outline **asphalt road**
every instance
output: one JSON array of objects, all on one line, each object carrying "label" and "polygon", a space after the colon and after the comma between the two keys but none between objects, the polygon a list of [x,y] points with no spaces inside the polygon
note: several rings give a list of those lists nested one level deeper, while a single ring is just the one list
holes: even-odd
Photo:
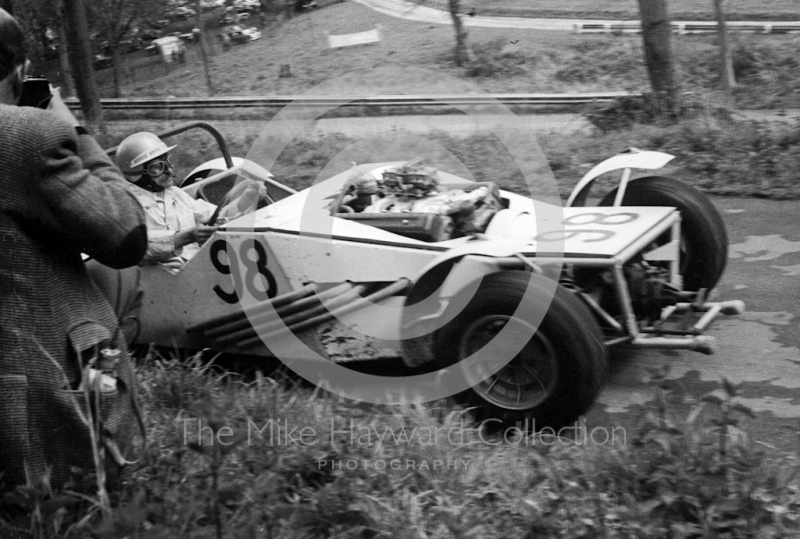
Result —
[{"label": "asphalt road", "polygon": [[[685,417],[705,393],[721,389],[722,376],[741,386],[738,400],[756,412],[756,419],[744,419],[743,425],[752,442],[784,450],[796,450],[800,439],[800,303],[800,217],[798,202],[716,198],[715,202],[722,212],[727,224],[730,238],[729,266],[713,298],[722,300],[741,299],[747,304],[747,310],[741,317],[719,317],[708,333],[716,338],[718,350],[712,357],[689,351],[618,351],[611,355],[612,376],[609,384],[587,417],[587,428],[611,429],[616,426],[625,428],[630,440],[637,421],[645,410],[654,410],[655,390],[646,383],[651,369],[670,368],[668,379],[679,382],[684,391],[674,393],[668,408],[677,417]],[[714,407],[706,404],[706,413],[715,414]]]},{"label": "asphalt road", "polygon": [[[612,23],[619,22],[619,20],[552,19],[513,17],[495,17],[476,14],[474,16],[462,17],[462,21],[466,26],[500,28],[512,28],[555,31],[573,31],[575,23]],[[449,12],[413,3],[406,0],[355,0],[356,2],[386,15],[413,21],[437,24],[453,24]],[[734,28],[740,24],[751,24],[753,23],[729,22],[729,27]],[[678,23],[695,23],[699,21],[674,21]],[[480,12],[480,7],[475,11]]]}]

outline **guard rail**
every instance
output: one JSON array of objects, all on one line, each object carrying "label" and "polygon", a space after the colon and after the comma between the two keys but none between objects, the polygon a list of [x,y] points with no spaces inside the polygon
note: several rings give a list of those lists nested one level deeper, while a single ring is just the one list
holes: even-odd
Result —
[{"label": "guard rail", "polygon": [[[741,32],[775,34],[800,33],[800,22],[746,22],[732,21],[725,24],[729,30]],[[574,32],[579,33],[640,33],[642,24],[638,21],[629,21],[607,22],[599,21],[597,22],[586,22],[574,24]],[[710,33],[717,31],[717,22],[671,22],[672,31],[678,34],[687,34]]]},{"label": "guard rail", "polygon": [[[282,107],[290,104],[319,107],[393,106],[463,106],[495,104],[544,106],[549,105],[582,105],[598,101],[609,101],[621,97],[637,96],[642,94],[624,92],[604,92],[580,94],[505,94],[483,95],[422,95],[412,96],[398,95],[376,96],[284,96],[258,97],[217,97],[187,98],[183,97],[165,98],[105,98],[100,100],[104,110],[188,109],[242,108],[263,107]],[[65,100],[69,108],[76,110],[81,106],[77,99],[71,98]]]}]

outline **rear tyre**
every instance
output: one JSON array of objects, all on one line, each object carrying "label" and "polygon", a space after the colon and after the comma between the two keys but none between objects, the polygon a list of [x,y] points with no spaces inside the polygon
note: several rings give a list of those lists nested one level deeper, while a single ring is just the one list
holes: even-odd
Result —
[{"label": "rear tyre", "polygon": [[435,335],[435,349],[438,367],[451,366],[481,349],[510,321],[521,300],[536,305],[551,304],[538,329],[514,318],[516,326],[520,321],[531,333],[523,333],[523,338],[533,335],[518,354],[498,372],[455,397],[459,402],[475,408],[479,420],[493,420],[489,426],[518,427],[531,431],[547,427],[558,428],[572,423],[588,410],[600,392],[607,378],[607,358],[601,329],[585,305],[564,287],[558,285],[551,302],[552,283],[542,276],[520,271],[505,271],[485,276],[481,286],[465,309]]},{"label": "rear tyre", "polygon": [[[684,290],[696,291],[702,288],[710,290],[717,284],[725,269],[728,256],[728,237],[722,216],[708,197],[696,188],[673,178],[655,176],[630,181],[621,204],[625,206],[668,206],[677,208],[681,213],[681,259],[680,264]],[[600,206],[612,206],[617,192],[616,188],[602,199]],[[658,243],[665,243],[670,239],[666,235]]]}]

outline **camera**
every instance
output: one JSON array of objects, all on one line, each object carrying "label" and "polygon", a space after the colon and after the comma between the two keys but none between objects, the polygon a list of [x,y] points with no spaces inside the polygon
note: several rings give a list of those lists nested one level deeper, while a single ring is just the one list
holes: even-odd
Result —
[{"label": "camera", "polygon": [[48,107],[51,97],[50,82],[45,77],[28,77],[23,81],[21,94],[18,104],[20,106],[25,106],[36,107],[44,109]]}]

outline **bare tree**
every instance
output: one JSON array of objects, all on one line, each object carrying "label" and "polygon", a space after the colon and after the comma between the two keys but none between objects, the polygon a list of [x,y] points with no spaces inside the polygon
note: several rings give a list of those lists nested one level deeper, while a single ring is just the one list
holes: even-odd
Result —
[{"label": "bare tree", "polygon": [[[468,42],[468,33],[461,19],[462,13],[461,0],[448,0],[448,10],[452,19],[455,32],[456,43],[455,48],[455,58],[456,64],[460,67],[464,66],[470,63],[474,60],[474,54]],[[425,0],[421,0],[419,4],[425,4]]]},{"label": "bare tree", "polygon": [[[59,23],[57,26],[58,30],[59,52],[59,65],[62,72],[62,78],[66,87],[66,95],[72,97],[76,96],[76,91],[73,76],[72,66],[69,61],[67,45],[66,29],[64,24]],[[59,13],[63,13],[63,0],[57,0]]]},{"label": "bare tree", "polygon": [[461,19],[461,4],[460,0],[448,0],[449,11],[452,19],[456,36],[455,58],[457,66],[463,66],[473,61],[474,56],[467,40],[468,35],[465,27]]},{"label": "bare tree", "polygon": [[199,31],[196,37],[199,42],[198,44],[203,63],[208,92],[209,95],[213,96],[215,92],[212,82],[207,47],[207,34],[204,27],[201,15],[202,11],[201,1],[197,0],[196,4],[197,18],[197,27]]},{"label": "bare tree", "polygon": [[736,82],[733,67],[731,50],[729,46],[727,30],[723,6],[725,0],[713,0],[718,28],[719,52],[719,71],[721,86],[729,95]]},{"label": "bare tree", "polygon": [[92,18],[95,22],[95,28],[99,30],[101,35],[105,37],[113,60],[113,82],[114,86],[113,93],[114,97],[120,97],[122,81],[122,54],[127,51],[121,51],[122,40],[126,37],[130,37],[131,31],[137,21],[141,20],[157,10],[160,3],[155,0],[92,0],[91,7]]},{"label": "bare tree", "polygon": [[30,0],[26,1],[16,0],[7,3],[6,7],[12,10],[15,17],[23,27],[25,32],[28,37],[28,41],[31,48],[30,52],[34,57],[43,52],[48,44],[47,33],[47,29],[57,17],[57,12],[50,3],[44,0]]},{"label": "bare tree", "polygon": [[667,0],[638,0],[640,10],[645,59],[651,84],[653,91],[663,99],[665,104],[673,113],[677,112],[679,87],[671,44],[671,25],[668,14]]},{"label": "bare tree", "polygon": [[86,121],[91,124],[97,124],[102,122],[102,108],[97,90],[92,62],[92,55],[89,36],[89,28],[85,6],[83,0],[64,0],[64,19],[66,23],[66,36],[70,59],[75,77],[76,89]]},{"label": "bare tree", "polygon": [[75,91],[67,53],[62,0],[14,0],[15,16],[25,29],[27,35],[37,37],[38,39],[30,41],[31,47],[29,54],[33,63],[32,68],[34,72],[39,68],[38,62],[39,56],[44,56],[53,45],[53,32],[57,34],[58,52],[61,72],[64,86],[66,87],[64,94],[68,96],[75,96]]}]

